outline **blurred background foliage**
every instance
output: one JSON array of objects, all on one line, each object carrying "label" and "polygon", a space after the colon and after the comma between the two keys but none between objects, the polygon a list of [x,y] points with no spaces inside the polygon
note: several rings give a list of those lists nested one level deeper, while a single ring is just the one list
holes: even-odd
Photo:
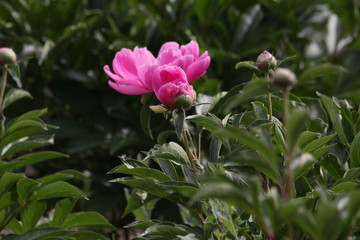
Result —
[{"label": "blurred background foliage", "polygon": [[[155,55],[162,44],[167,41],[176,41],[184,45],[193,39],[198,41],[202,51],[206,50],[211,54],[212,61],[206,76],[194,83],[197,92],[211,95],[228,90],[235,85],[249,80],[254,71],[246,69],[234,70],[235,63],[244,60],[256,60],[257,55],[266,49],[279,59],[295,55],[296,59],[286,64],[294,70],[300,81],[293,91],[299,96],[316,96],[316,91],[342,98],[346,97],[356,104],[360,103],[360,83],[358,79],[360,72],[360,0],[196,0],[154,0],[150,1],[130,0],[1,0],[0,5],[0,46],[13,48],[21,59],[27,59],[21,63],[23,88],[33,94],[33,100],[23,100],[5,114],[12,116],[29,109],[49,108],[46,121],[57,126],[54,150],[72,155],[69,159],[53,161],[36,165],[30,172],[35,178],[68,168],[79,170],[91,176],[81,186],[91,200],[80,203],[78,208],[97,211],[107,216],[114,225],[120,229],[132,220],[130,216],[121,218],[126,203],[124,189],[120,186],[107,183],[110,178],[106,173],[119,162],[118,155],[126,154],[135,157],[139,151],[146,151],[153,146],[158,133],[170,127],[162,116],[152,116],[153,139],[144,133],[140,125],[140,113],[141,105],[139,96],[124,96],[109,88],[107,84],[108,78],[102,70],[103,66],[110,64],[116,52],[122,48],[146,47]],[[159,218],[171,218],[164,208],[156,212]]]}]

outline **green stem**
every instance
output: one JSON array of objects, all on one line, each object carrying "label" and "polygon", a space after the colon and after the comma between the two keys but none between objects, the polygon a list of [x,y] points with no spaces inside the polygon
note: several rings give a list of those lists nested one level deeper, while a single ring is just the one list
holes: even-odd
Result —
[{"label": "green stem", "polygon": [[272,100],[271,98],[272,96],[270,88],[270,85],[269,72],[266,72],[265,74],[265,78],[268,83],[268,96],[267,94],[268,102],[268,108],[269,114],[268,118],[271,122],[273,116],[272,107]]},{"label": "green stem", "polygon": [[3,72],[1,81],[0,92],[0,116],[2,116],[3,112],[3,100],[6,86],[7,80],[7,71],[5,67],[3,70]]},{"label": "green stem", "polygon": [[190,145],[191,143],[193,147],[193,142],[192,142],[190,134],[186,125],[184,121],[183,131],[182,129],[181,138],[181,142],[183,143],[184,147],[189,159],[191,166],[191,168],[193,172],[196,172],[196,168],[194,163],[193,160],[196,159],[196,155],[195,157],[190,148]]},{"label": "green stem", "polygon": [[[294,181],[293,177],[293,173],[291,167],[292,151],[288,145],[287,137],[288,133],[289,109],[289,93],[288,89],[284,89],[284,113],[283,117],[284,127],[286,131],[286,151],[285,160],[286,170],[285,191],[285,196],[287,200],[291,200],[295,191]],[[294,239],[294,230],[293,223],[289,222],[287,227],[288,239],[290,240]]]}]

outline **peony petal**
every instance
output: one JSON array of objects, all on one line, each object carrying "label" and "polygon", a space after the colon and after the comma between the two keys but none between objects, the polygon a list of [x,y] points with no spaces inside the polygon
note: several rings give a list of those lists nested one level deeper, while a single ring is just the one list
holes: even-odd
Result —
[{"label": "peony petal", "polygon": [[135,57],[135,62],[137,67],[141,66],[145,64],[146,64],[150,65],[154,63],[155,59],[155,58],[150,51],[147,50],[147,48],[141,48],[135,47],[133,53]]},{"label": "peony petal", "polygon": [[139,81],[139,79],[135,79],[131,80],[125,79],[120,76],[113,73],[111,71],[108,65],[105,65],[103,69],[107,75],[117,83],[119,84],[123,84],[127,85],[132,86],[143,88],[144,88],[144,84]]},{"label": "peony petal", "polygon": [[199,57],[199,46],[197,42],[193,40],[191,42],[186,45],[182,45],[180,48],[181,51],[183,55],[193,55],[195,60]]},{"label": "peony petal", "polygon": [[128,79],[137,79],[137,72],[136,61],[135,56],[131,50],[127,49],[122,49],[121,51],[117,52],[113,61],[113,69],[115,73],[115,74],[119,75],[123,78]]},{"label": "peony petal", "polygon": [[154,66],[146,64],[144,65],[143,65],[137,69],[139,79],[143,86],[148,89],[152,89],[151,76],[152,72],[154,68]]},{"label": "peony petal", "polygon": [[165,51],[170,48],[177,49],[179,49],[179,44],[175,42],[167,42],[163,44],[160,49],[158,53],[159,56],[163,51]]},{"label": "peony petal", "polygon": [[194,62],[194,56],[192,55],[187,55],[183,56],[175,60],[172,64],[180,67],[186,72],[187,68]]},{"label": "peony petal", "polygon": [[129,95],[140,95],[145,94],[150,92],[152,91],[144,88],[140,88],[135,86],[124,85],[116,83],[117,82],[108,81],[109,86],[115,90],[121,93]]},{"label": "peony petal", "polygon": [[152,89],[156,92],[163,85],[170,82],[174,83],[181,82],[187,82],[187,78],[185,73],[180,67],[172,65],[166,64],[168,65],[162,65],[155,68],[152,74]]},{"label": "peony petal", "polygon": [[170,63],[174,61],[178,58],[182,56],[181,52],[179,49],[175,48],[168,48],[160,54],[158,56],[155,62],[156,65],[161,65]]},{"label": "peony petal", "polygon": [[205,56],[205,52],[199,59],[189,66],[187,70],[186,71],[187,78],[189,83],[199,78],[204,75],[206,71],[209,66],[210,62],[210,58],[211,57],[207,56],[207,51]]}]

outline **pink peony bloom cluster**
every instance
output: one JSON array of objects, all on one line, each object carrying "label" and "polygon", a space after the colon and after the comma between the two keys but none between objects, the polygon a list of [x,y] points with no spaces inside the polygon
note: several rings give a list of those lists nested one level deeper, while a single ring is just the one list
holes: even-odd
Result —
[{"label": "pink peony bloom cluster", "polygon": [[113,80],[108,82],[112,88],[121,93],[131,95],[139,95],[154,92],[156,96],[163,105],[168,108],[176,108],[176,99],[181,96],[189,97],[189,99],[195,99],[196,94],[192,87],[189,83],[199,78],[204,75],[210,63],[210,58],[206,50],[200,57],[198,42],[192,41],[186,45],[180,45],[175,42],[168,42],[162,45],[156,58],[145,48],[136,48],[132,51],[128,49],[123,49],[116,54],[112,64],[113,72],[108,65],[104,66],[104,70],[109,77]]}]

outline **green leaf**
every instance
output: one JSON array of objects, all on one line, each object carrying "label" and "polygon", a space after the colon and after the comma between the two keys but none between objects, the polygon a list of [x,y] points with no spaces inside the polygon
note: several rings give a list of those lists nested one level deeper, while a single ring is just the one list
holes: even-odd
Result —
[{"label": "green leaf", "polygon": [[56,152],[48,151],[43,151],[41,152],[31,153],[24,155],[21,156],[15,159],[10,162],[0,162],[0,173],[7,171],[13,170],[19,168],[37,163],[48,160],[56,158],[68,157],[67,155]]},{"label": "green leaf", "polygon": [[127,204],[123,214],[123,217],[127,215],[137,209],[151,201],[158,199],[158,197],[154,195],[150,194],[148,194],[145,192],[141,190],[137,189],[133,189],[130,194],[127,198]]},{"label": "green leaf", "polygon": [[217,132],[218,129],[223,127],[223,124],[221,120],[214,116],[213,115],[209,116],[195,115],[191,115],[193,116],[188,116],[186,119],[190,121],[194,122],[200,125],[210,132],[215,136],[219,138],[220,140],[229,151],[230,149],[229,141],[227,137],[222,135],[218,135]]},{"label": "green leaf", "polygon": [[28,151],[43,147],[54,144],[54,138],[53,136],[49,136],[47,137],[39,137],[32,139],[21,139],[16,142],[11,143],[5,146],[1,152],[1,154],[0,152],[2,158],[5,158],[13,154],[20,153],[18,152]]},{"label": "green leaf", "polygon": [[170,136],[177,133],[175,132],[177,131],[171,130],[167,130],[162,132],[158,135],[157,139],[157,143],[160,144],[164,144],[168,142],[167,140],[169,136]]},{"label": "green leaf", "polygon": [[38,182],[35,180],[28,178],[21,178],[17,183],[17,188],[16,188],[18,196],[18,201],[21,206],[22,206],[26,205],[29,200],[30,196],[33,194],[33,190],[36,185],[38,185]]},{"label": "green leaf", "polygon": [[342,165],[340,165],[340,161],[337,156],[332,154],[328,154],[328,156],[321,161],[321,166],[325,168],[334,178],[339,179],[344,175],[345,171]]},{"label": "green leaf", "polygon": [[353,190],[357,189],[359,186],[359,184],[354,182],[343,182],[341,183],[336,185],[329,190],[339,193],[344,193],[351,192]]},{"label": "green leaf", "polygon": [[168,239],[174,239],[178,237],[176,236],[183,236],[188,234],[188,232],[177,227],[173,226],[160,224],[156,224],[156,225],[151,226],[141,235],[146,236],[150,236],[161,237],[165,237]]},{"label": "green leaf", "polygon": [[[13,206],[17,204],[17,199],[18,201],[17,194],[14,192],[6,192],[2,194],[1,193],[0,202],[0,211],[7,208],[11,206]],[[0,216],[0,218],[0,224],[2,221]]]},{"label": "green leaf", "polygon": [[305,131],[301,133],[298,139],[298,140],[297,144],[299,148],[303,149],[307,144],[321,135],[320,133],[313,132],[309,131]]},{"label": "green leaf", "polygon": [[337,208],[337,207],[330,203],[323,202],[318,206],[318,210],[316,218],[316,226],[317,234],[315,240],[321,240],[326,239],[330,240],[332,239],[336,239],[341,226],[341,224],[333,224],[338,222],[340,218],[340,214]]},{"label": "green leaf", "polygon": [[79,231],[81,232],[76,232],[68,235],[66,236],[70,238],[68,239],[83,240],[108,240],[104,236],[98,233],[91,231]]},{"label": "green leaf", "polygon": [[337,144],[335,143],[333,144],[324,146],[319,148],[314,151],[313,152],[312,154],[315,158],[320,159],[320,157],[321,157],[333,147]]},{"label": "green leaf", "polygon": [[117,178],[113,180],[110,181],[112,182],[116,182],[124,184],[129,186],[135,188],[141,189],[156,196],[163,198],[165,198],[170,194],[170,190],[163,186],[161,186],[159,182],[151,178],[133,179],[135,178],[128,177],[125,177],[121,178]]},{"label": "green leaf", "polygon": [[268,147],[267,144],[260,139],[242,129],[233,127],[225,127],[227,128],[217,129],[216,134],[221,136],[223,137],[227,137],[236,139],[243,143],[245,145],[256,151],[265,159],[272,165],[277,165],[280,161],[276,155],[272,148]]},{"label": "green leaf", "polygon": [[304,153],[299,156],[296,156],[291,162],[291,167],[293,171],[294,176],[294,180],[296,180],[300,177],[307,173],[310,169],[309,168],[314,164],[316,160],[311,154],[307,153]]},{"label": "green leaf", "polygon": [[51,222],[50,226],[55,227],[63,227],[64,221],[65,223],[66,218],[70,213],[75,205],[77,201],[77,199],[75,198],[65,198],[65,199],[58,201],[55,206],[55,209],[52,221]]},{"label": "green leaf", "polygon": [[168,189],[170,189],[177,193],[179,193],[184,196],[190,198],[192,198],[199,189],[196,185],[190,183],[184,182],[175,181],[171,181],[169,182],[165,182],[161,183],[161,186],[165,186]]},{"label": "green leaf", "polygon": [[152,135],[150,122],[151,118],[151,112],[152,112],[147,103],[145,104],[143,104],[140,111],[140,124],[144,132],[152,139],[153,137]]},{"label": "green leaf", "polygon": [[35,228],[36,225],[41,216],[43,216],[44,213],[46,209],[46,202],[44,201],[33,201],[25,207],[24,211],[22,212],[21,217],[23,229],[24,232],[30,231],[31,229]]},{"label": "green leaf", "polygon": [[9,190],[8,189],[20,179],[24,178],[24,176],[23,175],[10,172],[7,172],[3,174],[0,180],[0,195],[5,192]]},{"label": "green leaf", "polygon": [[16,83],[18,88],[22,88],[22,84],[20,78],[20,69],[18,64],[16,63],[11,63],[13,64],[9,64],[5,65],[6,68],[8,72],[12,78]]},{"label": "green leaf", "polygon": [[312,152],[317,149],[321,147],[327,143],[334,137],[338,134],[335,133],[334,134],[319,138],[316,139],[307,144],[303,149],[304,152]]},{"label": "green leaf", "polygon": [[279,60],[276,66],[277,67],[278,67],[282,64],[286,62],[290,61],[298,57],[296,55],[292,55],[294,56],[287,57],[284,59],[280,61]]},{"label": "green leaf", "polygon": [[296,145],[298,139],[305,128],[307,120],[309,119],[309,112],[304,109],[299,109],[291,111],[291,117],[289,117],[289,120],[286,131],[286,139],[287,147],[289,151],[293,151]]},{"label": "green leaf", "polygon": [[44,186],[41,186],[38,190],[34,192],[31,198],[32,201],[36,200],[40,200],[52,198],[67,197],[71,197],[78,198],[87,199],[85,195],[81,190],[74,186],[66,182],[60,181],[56,181],[58,182],[51,183]]},{"label": "green leaf", "polygon": [[238,69],[244,67],[256,70],[259,70],[256,64],[256,62],[250,61],[240,61],[242,62],[238,62],[235,67],[235,69]]},{"label": "green leaf", "polygon": [[268,117],[268,110],[265,106],[264,103],[257,101],[253,102],[251,102],[252,105],[255,113],[258,118],[261,119],[266,119],[267,121]]},{"label": "green leaf", "polygon": [[153,151],[153,156],[157,158],[162,158],[170,160],[175,163],[183,165],[188,165],[190,161],[184,149],[178,144],[174,142],[169,142],[171,143],[161,145],[161,146],[156,147],[154,153]]},{"label": "green leaf", "polygon": [[63,226],[66,228],[78,228],[97,229],[110,229],[114,230],[116,229],[113,225],[108,222],[108,220],[98,213],[96,212],[76,212],[78,213],[73,213],[68,215],[65,221]]},{"label": "green leaf", "polygon": [[64,170],[60,172],[42,177],[37,179],[38,181],[47,184],[58,181],[63,181],[75,178],[85,178],[86,176],[82,173],[78,171],[70,169],[66,170]]},{"label": "green leaf", "polygon": [[173,116],[175,129],[179,140],[181,141],[181,136],[183,133],[183,129],[185,122],[185,110],[181,108],[176,108],[178,109],[173,110],[172,114]]},{"label": "green leaf", "polygon": [[25,128],[34,127],[42,128],[43,130],[47,130],[47,128],[46,124],[39,120],[28,119],[26,120],[18,121],[15,123],[10,125],[6,130],[6,134],[9,134],[14,132],[18,130],[21,130]]},{"label": "green leaf", "polygon": [[[33,229],[24,234],[20,235],[10,239],[8,240],[38,240],[51,239],[52,236],[61,236],[68,232],[69,231],[57,228],[35,228],[37,229]],[[3,239],[6,240],[6,239],[7,238]]]},{"label": "green leaf", "polygon": [[159,165],[164,173],[170,177],[171,179],[176,181],[180,179],[179,178],[176,170],[175,167],[171,161],[166,159],[160,158],[157,159]]},{"label": "green leaf", "polygon": [[110,173],[121,173],[130,175],[143,178],[153,178],[161,182],[170,181],[171,181],[171,178],[165,174],[160,171],[156,169],[148,168],[143,168],[139,167],[135,168],[127,168],[127,167],[123,165],[115,168],[110,171]]},{"label": "green leaf", "polygon": [[31,94],[28,92],[22,89],[18,89],[12,88],[14,89],[9,90],[6,94],[3,101],[3,109],[6,109],[8,106],[17,101],[24,98],[32,98]]},{"label": "green leaf", "polygon": [[240,105],[253,99],[254,99],[255,96],[259,96],[267,93],[268,91],[268,82],[264,79],[254,79],[250,81],[249,81],[239,93],[226,101],[225,106],[225,111],[229,111],[234,108],[239,106]]},{"label": "green leaf", "polygon": [[321,101],[321,102],[325,109],[333,125],[334,130],[338,135],[340,142],[346,146],[349,146],[348,140],[345,134],[344,129],[342,123],[342,118],[340,109],[335,105],[329,97],[319,93],[317,93]]},{"label": "green leaf", "polygon": [[355,168],[360,167],[360,132],[358,133],[357,133],[352,142],[350,148],[350,160],[349,165],[350,163],[350,168]]}]

